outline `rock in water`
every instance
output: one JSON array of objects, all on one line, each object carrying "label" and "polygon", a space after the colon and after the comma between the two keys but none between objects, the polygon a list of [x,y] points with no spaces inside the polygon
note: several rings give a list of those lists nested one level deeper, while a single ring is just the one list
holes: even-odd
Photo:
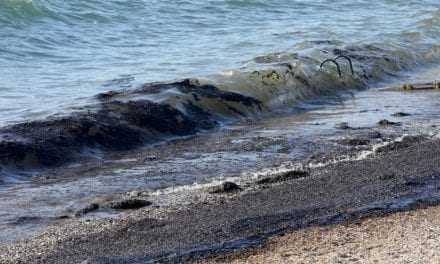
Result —
[{"label": "rock in water", "polygon": [[272,177],[269,177],[263,178],[257,181],[257,184],[269,184],[287,181],[289,180],[307,177],[309,174],[309,172],[308,171],[298,170],[294,170],[292,171],[288,171]]},{"label": "rock in water", "polygon": [[152,202],[144,200],[138,199],[127,199],[123,200],[115,201],[109,203],[108,206],[109,207],[113,209],[123,210],[132,209],[137,209],[148,206],[152,204]]},{"label": "rock in water", "polygon": [[238,185],[232,182],[225,182],[220,185],[209,188],[209,193],[215,194],[220,193],[227,193],[235,191],[239,191],[242,190]]}]

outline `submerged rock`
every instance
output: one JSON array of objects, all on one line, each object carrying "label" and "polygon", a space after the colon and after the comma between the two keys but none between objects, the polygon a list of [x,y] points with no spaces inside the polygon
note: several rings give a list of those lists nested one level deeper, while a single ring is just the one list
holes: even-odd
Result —
[{"label": "submerged rock", "polygon": [[275,176],[263,178],[257,181],[257,184],[269,184],[287,181],[295,179],[303,178],[309,176],[309,172],[308,171],[298,170],[294,170],[292,171],[288,171]]},{"label": "submerged rock", "polygon": [[109,205],[107,205],[109,208],[121,210],[133,209],[137,209],[148,206],[152,204],[152,202],[146,200],[136,199],[124,199],[122,200],[114,201],[107,204]]},{"label": "submerged rock", "polygon": [[243,189],[236,184],[232,182],[225,182],[221,184],[220,185],[211,187],[208,189],[209,193],[216,194],[223,193],[227,193],[236,191],[240,191]]}]

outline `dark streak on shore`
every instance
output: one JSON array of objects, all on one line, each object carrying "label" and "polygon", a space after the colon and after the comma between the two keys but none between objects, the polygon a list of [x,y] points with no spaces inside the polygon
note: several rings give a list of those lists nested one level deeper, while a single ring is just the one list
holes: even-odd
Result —
[{"label": "dark streak on shore", "polygon": [[237,250],[259,244],[270,236],[313,225],[324,225],[355,220],[363,217],[386,214],[427,205],[436,205],[440,200],[440,174],[438,170],[440,141],[419,136],[418,140],[407,140],[397,148],[384,149],[372,158],[361,160],[342,162],[312,169],[307,177],[285,179],[282,184],[270,183],[261,187],[256,183],[243,187],[243,192],[216,194],[212,203],[196,203],[184,208],[177,208],[166,213],[167,216],[156,219],[151,208],[141,216],[116,222],[112,228],[100,230],[98,225],[94,232],[90,233],[74,228],[72,234],[65,235],[61,226],[59,234],[55,235],[59,240],[53,248],[38,248],[42,241],[50,240],[50,235],[38,237],[34,240],[36,244],[28,243],[16,248],[14,252],[20,255],[23,261],[31,259],[35,263],[56,263],[60,260],[70,262],[87,260],[87,263],[163,263],[189,262],[199,258]]}]

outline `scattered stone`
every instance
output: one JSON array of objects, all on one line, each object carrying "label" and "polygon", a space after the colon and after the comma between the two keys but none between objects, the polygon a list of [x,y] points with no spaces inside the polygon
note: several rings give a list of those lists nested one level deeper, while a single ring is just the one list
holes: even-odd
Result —
[{"label": "scattered stone", "polygon": [[411,116],[411,114],[403,112],[397,112],[393,114],[392,115],[392,116],[397,117],[402,117]]},{"label": "scattered stone", "polygon": [[152,204],[152,202],[146,200],[136,199],[123,199],[125,200],[114,201],[109,203],[108,206],[109,207],[113,209],[123,210],[132,209],[137,209],[148,206]]},{"label": "scattered stone", "polygon": [[378,125],[383,126],[394,126],[401,125],[401,123],[397,122],[393,122],[386,119],[382,119],[384,120],[380,120],[378,123]]},{"label": "scattered stone", "polygon": [[210,187],[208,191],[212,194],[224,193],[228,193],[236,191],[240,191],[243,189],[236,184],[232,182],[225,182],[217,186]]},{"label": "scattered stone", "polygon": [[78,217],[82,216],[91,212],[95,211],[99,209],[99,204],[95,203],[92,203],[90,204],[84,208],[81,209],[75,212],[75,216]]},{"label": "scattered stone", "polygon": [[289,180],[303,178],[308,176],[309,174],[309,172],[308,171],[298,170],[294,170],[292,171],[288,171],[272,177],[269,177],[263,178],[257,181],[257,184],[269,184],[287,181]]}]

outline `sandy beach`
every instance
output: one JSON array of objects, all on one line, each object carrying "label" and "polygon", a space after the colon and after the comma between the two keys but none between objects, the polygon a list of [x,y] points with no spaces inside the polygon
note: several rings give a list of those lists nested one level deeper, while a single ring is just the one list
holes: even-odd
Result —
[{"label": "sandy beach", "polygon": [[333,225],[325,227],[312,227],[286,234],[268,240],[264,246],[255,249],[202,261],[196,261],[195,263],[329,263],[440,263],[440,249],[440,207],[430,207],[406,212],[401,212],[383,217],[376,217],[365,219],[347,224]]}]

